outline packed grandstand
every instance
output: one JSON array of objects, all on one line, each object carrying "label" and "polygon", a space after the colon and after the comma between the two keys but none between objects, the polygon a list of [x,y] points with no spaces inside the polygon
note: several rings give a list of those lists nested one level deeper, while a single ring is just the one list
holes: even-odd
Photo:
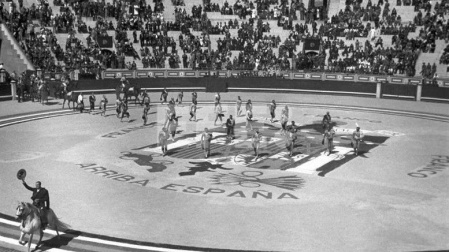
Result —
[{"label": "packed grandstand", "polygon": [[76,70],[82,73],[92,73],[98,77],[103,69],[174,69],[213,70],[244,70],[275,73],[282,71],[294,71],[390,75],[427,78],[446,77],[446,66],[449,61],[448,32],[449,23],[447,19],[449,4],[447,0],[430,1],[426,0],[323,0],[181,0],[87,1],[65,0],[21,0],[1,2],[1,21],[6,25],[32,64],[44,72],[68,72]]}]

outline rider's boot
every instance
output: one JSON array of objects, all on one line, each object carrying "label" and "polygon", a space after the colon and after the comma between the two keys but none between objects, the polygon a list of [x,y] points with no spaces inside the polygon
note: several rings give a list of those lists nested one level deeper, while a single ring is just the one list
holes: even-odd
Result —
[{"label": "rider's boot", "polygon": [[42,208],[41,210],[40,208],[39,215],[40,213],[41,226],[42,230],[45,230],[46,226],[47,226],[48,222],[46,214],[46,210]]},{"label": "rider's boot", "polygon": [[44,230],[45,230],[45,229],[47,225],[48,224],[46,219],[44,217],[40,217],[41,221],[41,229]]}]

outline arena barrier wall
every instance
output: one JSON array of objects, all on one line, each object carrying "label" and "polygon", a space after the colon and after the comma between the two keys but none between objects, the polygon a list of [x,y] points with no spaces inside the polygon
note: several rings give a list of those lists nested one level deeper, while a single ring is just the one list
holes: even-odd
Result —
[{"label": "arena barrier wall", "polygon": [[8,83],[8,85],[0,85],[0,100],[6,100],[6,99],[10,100],[11,98],[11,87]]},{"label": "arena barrier wall", "polygon": [[449,99],[449,88],[442,88],[433,86],[429,86],[423,85],[422,88],[422,95],[421,99],[423,100],[442,101],[448,101]]},{"label": "arena barrier wall", "polygon": [[[279,77],[239,77],[240,71],[166,70],[139,70],[135,71],[115,70],[110,70],[102,72],[103,79],[99,80],[91,79],[77,79],[74,73],[69,74],[71,78],[77,80],[75,89],[85,92],[114,92],[116,87],[120,82],[120,77],[127,77],[132,85],[140,87],[149,91],[159,91],[166,87],[170,90],[189,91],[193,90],[211,92],[241,91],[246,92],[289,92],[320,93],[336,95],[347,95],[368,96],[380,98],[387,98],[438,101],[449,102],[449,89],[430,85],[422,85],[422,79],[401,77],[340,74],[328,73],[308,73],[286,72],[278,73]],[[45,79],[50,82],[50,86],[57,85],[63,73],[56,73],[52,75],[44,74]],[[0,96],[11,96],[10,88],[0,89]],[[438,85],[449,87],[449,81],[442,79],[438,79]],[[241,71],[247,74],[249,71]]]},{"label": "arena barrier wall", "polygon": [[382,97],[391,98],[399,98],[412,99],[416,99],[417,93],[417,85],[402,85],[398,84],[382,83],[381,93]]}]

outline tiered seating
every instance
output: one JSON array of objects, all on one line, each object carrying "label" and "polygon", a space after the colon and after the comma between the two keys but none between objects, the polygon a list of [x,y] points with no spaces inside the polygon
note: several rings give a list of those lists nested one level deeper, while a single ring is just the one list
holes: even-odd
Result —
[{"label": "tiered seating", "polygon": [[[138,69],[151,68],[226,69],[263,70],[269,71],[288,70],[323,71],[407,75],[422,75],[422,63],[438,62],[431,72],[426,70],[425,77],[430,77],[432,72],[445,76],[449,52],[443,52],[447,44],[444,40],[448,38],[448,23],[443,21],[449,6],[449,0],[430,1],[426,0],[342,0],[330,1],[329,11],[311,5],[315,1],[283,0],[228,0],[165,0],[149,1],[146,6],[144,1],[116,1],[115,7],[111,0],[105,1],[106,7],[100,2],[89,2],[65,4],[60,0],[47,3],[51,10],[44,9],[44,15],[31,14],[36,12],[30,1],[25,1],[25,6],[31,10],[29,15],[37,18],[41,27],[54,27],[54,31],[45,31],[47,41],[40,46],[49,46],[51,50],[42,49],[46,56],[31,56],[37,64],[44,62],[43,67],[55,69],[54,65],[60,64],[72,69],[81,68],[88,69],[93,67]],[[302,53],[305,38],[318,38],[322,45],[317,55]],[[115,40],[108,52],[101,49],[96,41],[96,36],[111,35]],[[41,57],[50,58],[53,64],[47,60],[35,60]],[[49,19],[49,13],[53,13],[54,19]],[[46,0],[41,0],[40,4],[44,6]]]}]

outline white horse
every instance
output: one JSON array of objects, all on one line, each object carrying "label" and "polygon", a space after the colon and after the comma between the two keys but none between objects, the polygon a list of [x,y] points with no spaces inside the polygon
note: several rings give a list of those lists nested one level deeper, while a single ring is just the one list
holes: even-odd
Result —
[{"label": "white horse", "polygon": [[[23,245],[27,242],[23,242],[23,238],[25,234],[31,235],[28,242],[28,252],[30,252],[30,249],[33,236],[36,231],[39,231],[40,237],[35,249],[39,247],[42,240],[43,234],[43,229],[41,225],[41,221],[39,215],[39,209],[30,203],[20,202],[17,208],[16,214],[16,218],[21,220],[20,231],[21,229],[21,234],[19,240],[19,244]],[[46,214],[48,222],[48,227],[55,230],[59,240],[59,230],[64,231],[70,228],[69,224],[64,223],[58,219],[52,209],[46,210]]]}]

